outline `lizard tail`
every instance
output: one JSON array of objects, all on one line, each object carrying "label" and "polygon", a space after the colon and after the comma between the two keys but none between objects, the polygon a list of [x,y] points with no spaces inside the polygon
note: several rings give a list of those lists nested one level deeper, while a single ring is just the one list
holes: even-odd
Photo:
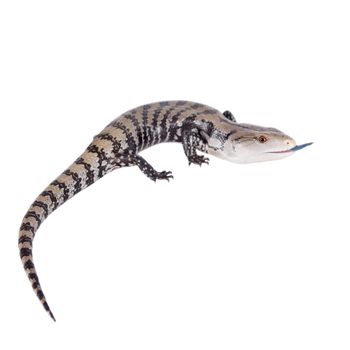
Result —
[{"label": "lizard tail", "polygon": [[107,158],[104,150],[100,148],[95,144],[91,144],[85,152],[65,171],[44,190],[36,199],[32,204],[24,217],[20,228],[18,241],[19,251],[23,266],[31,283],[33,289],[41,303],[51,318],[55,321],[55,317],[51,311],[41,287],[36,269],[34,265],[32,250],[34,237],[36,232],[43,221],[56,209],[79,192],[92,184],[112,169],[110,164],[105,165],[103,161]]},{"label": "lizard tail", "polygon": [[34,263],[32,254],[33,242],[36,232],[41,224],[51,212],[55,210],[63,199],[62,189],[58,188],[52,183],[42,192],[32,204],[23,219],[20,229],[18,243],[20,256],[23,266],[35,293],[43,306],[53,320],[55,321],[55,317],[51,311],[41,287]]}]

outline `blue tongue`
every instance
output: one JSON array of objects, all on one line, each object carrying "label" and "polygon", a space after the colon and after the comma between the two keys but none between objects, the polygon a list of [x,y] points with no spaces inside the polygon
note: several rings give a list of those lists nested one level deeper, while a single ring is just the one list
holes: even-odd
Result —
[{"label": "blue tongue", "polygon": [[311,143],[306,143],[301,145],[297,145],[291,149],[289,150],[292,151],[297,151],[302,149],[313,144],[313,142],[309,142]]}]

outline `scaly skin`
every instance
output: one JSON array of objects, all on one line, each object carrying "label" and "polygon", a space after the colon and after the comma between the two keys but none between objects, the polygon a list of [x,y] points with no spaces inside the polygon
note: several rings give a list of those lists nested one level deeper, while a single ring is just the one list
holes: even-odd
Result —
[{"label": "scaly skin", "polygon": [[83,154],[39,195],[30,207],[23,220],[19,234],[19,241],[20,257],[33,289],[46,311],[55,320],[43,293],[33,261],[32,252],[33,240],[36,232],[43,221],[57,208],[82,190],[86,188],[108,173],[118,168],[137,165],[146,176],[155,181],[161,179],[169,180],[173,175],[168,171],[157,171],[145,160],[138,153],[151,146],[164,142],[178,142],[182,144],[189,163],[199,164],[208,163],[208,159],[201,155],[197,155],[197,150],[226,158],[226,154],[222,154],[228,140],[233,137],[237,145],[246,140],[247,132],[254,135],[261,132],[277,137],[288,138],[287,136],[275,129],[250,126],[246,124],[238,124],[231,113],[227,111],[222,113],[215,109],[198,103],[183,101],[171,101],[150,104],[138,107],[123,114],[112,122],[96,136]]}]

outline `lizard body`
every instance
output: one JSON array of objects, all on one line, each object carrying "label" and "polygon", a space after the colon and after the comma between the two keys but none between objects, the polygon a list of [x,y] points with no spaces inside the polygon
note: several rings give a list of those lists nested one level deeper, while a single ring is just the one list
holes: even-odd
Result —
[{"label": "lizard body", "polygon": [[202,104],[185,101],[166,101],[144,105],[126,112],[114,120],[95,137],[82,155],[75,160],[71,166],[52,182],[46,188],[35,200],[24,217],[19,232],[19,249],[22,262],[33,289],[46,311],[55,320],[43,293],[33,260],[32,252],[33,240],[36,232],[43,221],[57,208],[82,190],[86,188],[108,173],[121,167],[136,166],[148,177],[153,180],[165,179],[169,180],[173,176],[170,171],[156,171],[139,153],[149,147],[164,142],[177,142],[182,143],[185,154],[189,162],[200,165],[208,162],[208,158],[198,154],[197,150],[235,162],[251,162],[278,159],[282,158],[305,146],[296,146],[294,140],[277,129],[237,123],[232,114],[227,111],[222,113],[217,110]]}]

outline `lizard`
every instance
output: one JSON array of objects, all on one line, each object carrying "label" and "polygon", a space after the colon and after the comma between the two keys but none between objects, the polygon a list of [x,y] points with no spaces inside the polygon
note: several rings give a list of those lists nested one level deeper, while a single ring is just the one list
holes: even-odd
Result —
[{"label": "lizard", "polygon": [[39,227],[46,218],[56,209],[78,193],[112,171],[122,167],[137,166],[147,177],[154,181],[173,178],[172,171],[157,171],[138,153],[152,146],[165,142],[176,142],[181,143],[189,164],[195,164],[200,165],[209,163],[209,159],[199,152],[211,155],[237,163],[246,163],[273,160],[284,158],[311,144],[309,143],[297,146],[294,139],[277,129],[242,123],[238,123],[232,113],[228,111],[222,113],[216,109],[200,103],[178,100],[146,104],[126,112],[115,119],[96,135],[86,149],[67,169],[45,188],[31,205],[24,217],[20,227],[18,243],[20,256],[24,269],[34,291],[44,308],[55,322],[55,318],[48,304],[42,289],[34,263],[32,251],[34,237]]}]

